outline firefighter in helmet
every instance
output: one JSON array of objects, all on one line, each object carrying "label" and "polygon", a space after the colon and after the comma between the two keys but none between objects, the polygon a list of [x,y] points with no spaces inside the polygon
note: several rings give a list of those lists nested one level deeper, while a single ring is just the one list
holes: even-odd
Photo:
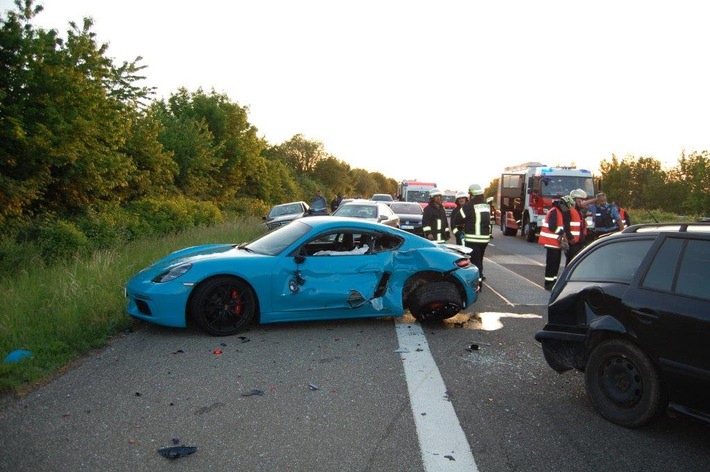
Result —
[{"label": "firefighter in helmet", "polygon": [[484,191],[480,184],[475,183],[470,185],[468,190],[469,196],[469,201],[464,204],[458,211],[464,227],[464,242],[466,246],[472,249],[471,260],[479,270],[479,284],[485,279],[483,272],[483,260],[487,246],[491,238],[491,218],[490,205],[484,199]]},{"label": "firefighter in helmet", "polygon": [[569,248],[579,243],[582,221],[581,213],[577,210],[574,198],[569,195],[566,195],[554,202],[543,223],[538,240],[546,249],[546,261],[544,283],[544,288],[550,291],[556,282],[561,261],[561,252],[565,252],[567,265],[571,259]]},{"label": "firefighter in helmet", "polygon": [[458,191],[455,197],[456,208],[452,211],[450,219],[450,226],[457,244],[460,245],[464,245],[464,238],[465,234],[464,229],[464,223],[459,211],[462,206],[469,200],[467,192],[462,191]]},{"label": "firefighter in helmet", "polygon": [[442,191],[437,188],[432,188],[429,193],[429,203],[424,209],[422,219],[423,231],[426,238],[434,242],[441,244],[447,243],[450,237],[450,232],[446,212],[442,204]]}]

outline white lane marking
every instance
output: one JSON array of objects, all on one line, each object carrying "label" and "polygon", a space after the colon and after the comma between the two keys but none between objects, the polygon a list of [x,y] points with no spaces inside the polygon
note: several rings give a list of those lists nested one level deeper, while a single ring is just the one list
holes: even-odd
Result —
[{"label": "white lane marking", "polygon": [[488,290],[492,291],[494,293],[509,306],[515,306],[515,304],[510,301],[500,293],[494,289],[488,284],[484,282],[484,283]]},{"label": "white lane marking", "polygon": [[474,472],[478,471],[469,443],[457,417],[438,368],[430,352],[424,332],[418,323],[408,323],[401,320],[395,320],[395,324],[403,366],[405,371],[411,406],[420,446],[424,468],[426,472],[451,471]]}]

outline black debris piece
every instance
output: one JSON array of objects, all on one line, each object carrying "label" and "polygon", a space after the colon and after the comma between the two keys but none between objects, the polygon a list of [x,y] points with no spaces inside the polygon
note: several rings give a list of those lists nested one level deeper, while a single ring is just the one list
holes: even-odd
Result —
[{"label": "black debris piece", "polygon": [[139,392],[135,392],[135,396],[138,397],[140,397],[142,394]]},{"label": "black debris piece", "polygon": [[264,391],[258,389],[254,389],[250,391],[250,392],[242,394],[242,396],[260,396],[264,395]]},{"label": "black debris piece", "polygon": [[162,447],[158,449],[158,452],[164,457],[171,459],[181,458],[196,452],[197,447],[191,446],[173,446],[169,447]]},{"label": "black debris piece", "polygon": [[480,345],[478,344],[472,344],[467,348],[465,349],[470,352],[471,352],[475,351],[480,350]]},{"label": "black debris piece", "polygon": [[227,344],[225,343],[221,343],[219,344],[223,347],[227,347]]},{"label": "black debris piece", "polygon": [[179,437],[176,437],[172,438],[172,442],[175,446],[176,445],[180,444],[180,439]]},{"label": "black debris piece", "polygon": [[250,339],[248,337],[242,336],[237,337],[242,341],[242,343],[250,342]]},{"label": "black debris piece", "polygon": [[451,461],[455,461],[455,458],[453,456],[449,455],[447,455],[443,456]]},{"label": "black debris piece", "polygon": [[179,349],[175,351],[174,350],[173,354],[178,354],[183,353],[185,352],[181,349]]}]

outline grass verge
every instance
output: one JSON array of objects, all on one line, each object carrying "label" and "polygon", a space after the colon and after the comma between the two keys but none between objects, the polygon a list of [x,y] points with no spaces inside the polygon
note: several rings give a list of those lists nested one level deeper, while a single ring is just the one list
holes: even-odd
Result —
[{"label": "grass verge", "polygon": [[259,219],[251,218],[210,227],[196,228],[159,239],[137,241],[119,249],[97,252],[90,257],[74,259],[70,262],[47,267],[30,263],[14,278],[0,280],[0,361],[13,350],[22,349],[32,352],[32,357],[16,363],[0,363],[0,394],[22,392],[59,372],[63,366],[90,350],[104,346],[111,337],[132,325],[134,321],[125,314],[124,284],[134,274],[160,257],[178,249],[199,244],[219,242],[237,243],[252,240],[264,231]]}]

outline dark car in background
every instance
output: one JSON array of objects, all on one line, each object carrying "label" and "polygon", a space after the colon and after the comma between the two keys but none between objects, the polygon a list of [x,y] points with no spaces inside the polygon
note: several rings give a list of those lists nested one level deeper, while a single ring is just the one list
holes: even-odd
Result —
[{"label": "dark car in background", "polygon": [[370,200],[374,201],[378,201],[385,202],[385,203],[394,201],[394,198],[389,194],[373,194]]},{"label": "dark car in background", "polygon": [[423,211],[422,207],[416,202],[402,202],[396,201],[389,204],[392,211],[400,217],[400,229],[404,230],[423,237],[423,224],[422,226]]},{"label": "dark car in background", "polygon": [[374,222],[397,228],[400,226],[400,219],[390,208],[387,204],[381,202],[364,200],[356,200],[342,205],[333,213],[333,216],[349,217],[362,218]]},{"label": "dark car in background", "polygon": [[578,254],[564,271],[552,290],[548,308],[548,323],[534,336],[541,344],[547,364],[558,372],[574,369],[584,372],[587,392],[592,403],[601,415],[610,421],[626,427],[642,426],[666,409],[710,423],[710,223],[688,223],[684,224],[649,224],[632,226],[619,233],[599,239]]},{"label": "dark car in background", "polygon": [[267,229],[271,230],[288,224],[294,220],[300,218],[309,214],[310,208],[308,204],[302,201],[296,201],[298,202],[293,202],[281,204],[274,206],[267,215],[262,218]]}]

